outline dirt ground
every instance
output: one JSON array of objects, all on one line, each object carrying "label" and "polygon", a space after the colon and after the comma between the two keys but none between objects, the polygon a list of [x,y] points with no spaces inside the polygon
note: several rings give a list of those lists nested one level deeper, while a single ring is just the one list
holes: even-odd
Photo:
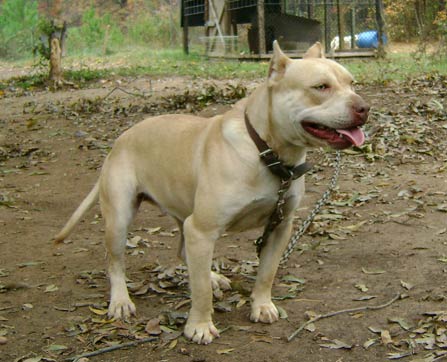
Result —
[{"label": "dirt ground", "polygon": [[[222,337],[207,346],[196,346],[180,336],[189,306],[186,272],[176,258],[178,231],[173,221],[151,206],[143,205],[130,231],[127,261],[129,284],[139,314],[128,323],[109,321],[104,314],[108,298],[103,241],[103,225],[98,206],[92,210],[65,244],[55,247],[50,239],[63,225],[97,179],[101,163],[118,134],[152,113],[196,111],[207,116],[228,109],[244,88],[252,89],[256,82],[241,85],[232,81],[213,82],[183,78],[103,80],[82,89],[68,88],[54,92],[43,89],[24,91],[11,86],[0,95],[0,346],[0,361],[63,361],[96,350],[153,337],[153,341],[90,357],[82,361],[241,361],[372,362],[396,359],[406,361],[437,361],[447,357],[447,223],[447,119],[447,79],[437,74],[392,85],[359,85],[358,90],[373,106],[364,148],[344,152],[340,180],[331,201],[317,217],[286,266],[279,270],[273,293],[283,319],[272,325],[252,324],[249,320],[249,294],[254,282],[257,260],[252,242],[262,230],[221,237],[217,245],[215,267],[232,280],[234,290],[223,293],[215,302],[215,320]],[[309,156],[315,167],[306,180],[307,192],[303,205],[297,212],[297,228],[326,188],[333,169],[331,151],[316,150]],[[313,316],[337,311],[346,311],[309,324],[289,343],[286,338]],[[380,306],[373,310],[364,306]]]}]

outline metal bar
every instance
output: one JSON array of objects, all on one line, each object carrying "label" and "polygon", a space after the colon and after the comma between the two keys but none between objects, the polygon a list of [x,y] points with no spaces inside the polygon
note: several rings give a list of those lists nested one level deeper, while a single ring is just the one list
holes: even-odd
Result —
[{"label": "metal bar", "polygon": [[184,0],[182,9],[183,15],[183,49],[184,53],[188,55],[189,53],[189,36],[188,21],[189,23],[188,17],[186,14],[186,7],[185,9],[186,0],[185,2]]},{"label": "metal bar", "polygon": [[264,0],[258,0],[257,8],[258,18],[258,32],[259,50],[259,54],[264,54],[266,53],[266,49],[265,28],[265,4]]},{"label": "metal bar", "polygon": [[355,31],[356,27],[355,6],[353,3],[351,10],[351,49],[354,49],[355,47]]},{"label": "metal bar", "polygon": [[342,28],[342,22],[341,15],[342,10],[340,2],[340,0],[337,0],[337,24],[338,28],[339,46],[339,50],[343,50],[344,48],[344,36]]}]

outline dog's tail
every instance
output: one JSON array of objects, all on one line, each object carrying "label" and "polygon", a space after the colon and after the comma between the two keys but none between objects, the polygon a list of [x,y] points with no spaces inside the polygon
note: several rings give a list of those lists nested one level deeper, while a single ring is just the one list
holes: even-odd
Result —
[{"label": "dog's tail", "polygon": [[72,215],[61,231],[56,235],[53,239],[55,243],[59,243],[66,239],[80,220],[85,213],[98,201],[99,195],[99,179],[93,188],[90,192],[81,203],[74,213]]}]

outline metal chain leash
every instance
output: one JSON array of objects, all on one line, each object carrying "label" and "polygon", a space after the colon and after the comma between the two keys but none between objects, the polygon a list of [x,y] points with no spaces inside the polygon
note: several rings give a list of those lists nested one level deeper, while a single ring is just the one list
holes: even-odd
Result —
[{"label": "metal chain leash", "polygon": [[317,202],[314,208],[309,215],[304,221],[301,226],[292,236],[287,247],[282,256],[280,263],[283,264],[287,262],[291,254],[294,250],[299,240],[304,234],[314,219],[321,209],[327,202],[336,186],[338,179],[340,171],[341,157],[341,151],[336,151],[335,161],[334,172],[332,176],[327,190],[323,194],[321,198]]}]

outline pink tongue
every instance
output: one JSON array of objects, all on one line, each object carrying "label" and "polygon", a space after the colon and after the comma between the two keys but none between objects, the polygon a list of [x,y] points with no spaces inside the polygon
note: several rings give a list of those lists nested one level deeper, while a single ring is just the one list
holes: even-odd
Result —
[{"label": "pink tongue", "polygon": [[357,146],[361,146],[364,142],[365,140],[365,136],[363,132],[360,128],[354,128],[352,129],[337,129],[337,132],[343,135],[349,139],[353,145]]}]

